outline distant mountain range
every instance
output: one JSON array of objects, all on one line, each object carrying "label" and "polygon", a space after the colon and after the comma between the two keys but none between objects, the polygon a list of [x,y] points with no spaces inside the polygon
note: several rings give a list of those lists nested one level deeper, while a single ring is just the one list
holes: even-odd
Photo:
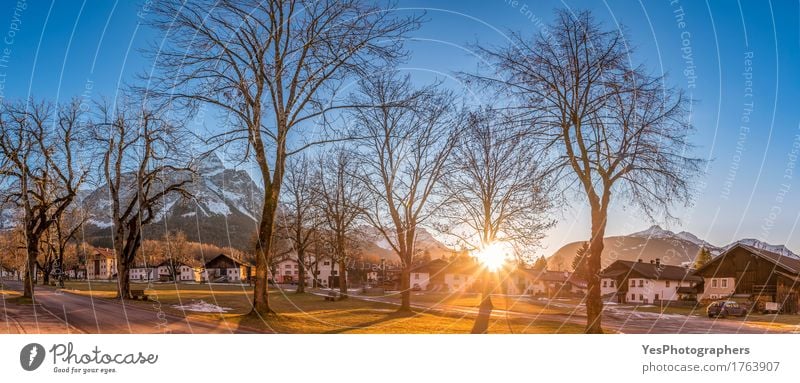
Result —
[{"label": "distant mountain range", "polygon": [[[243,249],[249,248],[259,219],[263,192],[245,170],[227,169],[217,155],[211,154],[203,158],[198,165],[198,179],[187,187],[193,198],[187,201],[178,195],[170,195],[165,201],[154,222],[145,228],[145,236],[151,238],[161,238],[166,232],[183,231],[191,241],[200,242]],[[111,202],[108,197],[107,186],[103,185],[88,193],[81,199],[90,216],[85,232],[87,239],[96,245],[110,246],[110,210]]]},{"label": "distant mountain range", "polygon": [[[640,259],[646,262],[659,258],[662,263],[679,266],[688,262],[693,262],[700,249],[705,246],[713,256],[718,255],[736,244],[740,243],[784,255],[799,258],[800,257],[782,245],[774,245],[752,238],[743,239],[724,246],[715,246],[693,234],[685,231],[677,233],[663,229],[659,226],[655,225],[643,231],[637,232],[622,236],[605,237],[604,242],[605,247],[602,255],[601,264],[603,268],[618,260],[625,260],[634,261]],[[576,252],[580,247],[582,242],[574,242],[564,245],[548,258],[548,266],[554,269],[571,270],[571,264]]]},{"label": "distant mountain range", "polygon": [[[221,160],[212,153],[200,161],[198,169],[198,179],[190,185],[189,190],[194,197],[190,200],[182,200],[180,196],[174,195],[167,199],[156,220],[145,228],[146,238],[160,238],[167,232],[179,230],[184,232],[190,241],[208,243],[223,247],[229,246],[246,251],[250,250],[262,206],[263,191],[246,171],[226,168]],[[90,218],[85,230],[87,239],[95,245],[110,247],[110,204],[107,194],[107,186],[103,185],[95,190],[86,192],[82,197],[84,207],[88,210]],[[360,228],[362,241],[357,245],[362,253],[368,256],[397,261],[397,257],[383,237],[372,227],[365,226]],[[451,250],[445,246],[422,228],[418,233],[418,245],[422,252],[433,258],[438,258],[452,254]]]}]

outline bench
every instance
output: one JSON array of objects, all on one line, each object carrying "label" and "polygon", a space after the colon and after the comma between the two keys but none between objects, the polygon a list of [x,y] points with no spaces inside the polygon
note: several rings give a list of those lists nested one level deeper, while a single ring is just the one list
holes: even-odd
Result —
[{"label": "bench", "polygon": [[148,295],[146,294],[145,293],[143,289],[132,289],[130,292],[132,298],[136,300],[140,298],[144,301],[148,301]]},{"label": "bench", "polygon": [[326,301],[335,301],[340,299],[340,295],[339,292],[335,291],[328,291],[327,295],[324,297]]}]

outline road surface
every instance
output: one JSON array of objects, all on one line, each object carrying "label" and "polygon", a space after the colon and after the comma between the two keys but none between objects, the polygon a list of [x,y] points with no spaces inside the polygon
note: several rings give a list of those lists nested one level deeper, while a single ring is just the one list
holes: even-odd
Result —
[{"label": "road surface", "polygon": [[[239,328],[234,324],[225,321],[213,322],[193,320],[159,311],[157,302],[153,302],[153,308],[132,304],[126,304],[120,300],[102,299],[69,293],[47,287],[37,285],[35,292],[35,304],[27,308],[8,305],[2,317],[8,332],[13,332],[12,327],[21,327],[24,332],[31,333],[42,332],[112,334],[122,333],[126,334],[161,333],[254,333],[252,330]],[[17,281],[4,281],[4,288],[22,291],[22,283]],[[45,319],[49,325],[45,330],[37,330]],[[60,322],[53,332],[53,318]],[[17,312],[21,309],[27,312]]]}]

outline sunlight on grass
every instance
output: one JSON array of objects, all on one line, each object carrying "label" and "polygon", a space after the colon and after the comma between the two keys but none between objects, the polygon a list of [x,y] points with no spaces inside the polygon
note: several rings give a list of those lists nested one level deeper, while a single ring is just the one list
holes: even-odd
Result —
[{"label": "sunlight on grass", "polygon": [[[333,302],[325,301],[323,297],[309,293],[303,294],[274,290],[270,291],[270,306],[280,315],[261,318],[251,314],[252,287],[239,285],[180,284],[132,284],[131,289],[144,289],[151,301],[127,301],[127,303],[151,309],[154,304],[168,313],[187,317],[197,320],[217,322],[223,321],[230,326],[248,328],[259,331],[270,331],[284,333],[469,333],[473,325],[474,316],[455,313],[442,314],[429,312],[397,313],[397,306],[387,303],[367,301],[354,298]],[[490,333],[579,333],[584,329],[581,325],[542,320],[493,318],[490,327]],[[116,298],[116,283],[106,283],[68,282],[64,291],[100,298]],[[476,307],[479,302],[478,294],[449,295],[445,294],[414,296],[411,302],[443,302],[447,305],[461,307]],[[509,302],[509,308],[529,313],[554,314],[564,312],[537,302],[517,300]],[[183,310],[176,307],[200,301],[228,309],[225,313],[206,313]],[[503,299],[495,299],[495,307],[502,310],[506,307]]]}]

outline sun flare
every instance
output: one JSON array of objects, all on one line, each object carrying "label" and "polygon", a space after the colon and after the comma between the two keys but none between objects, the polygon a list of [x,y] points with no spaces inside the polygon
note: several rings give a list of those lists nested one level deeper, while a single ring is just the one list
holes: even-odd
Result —
[{"label": "sun flare", "polygon": [[496,271],[504,265],[509,258],[510,250],[502,243],[496,242],[484,246],[482,249],[473,252],[472,256],[474,257],[490,271]]}]

